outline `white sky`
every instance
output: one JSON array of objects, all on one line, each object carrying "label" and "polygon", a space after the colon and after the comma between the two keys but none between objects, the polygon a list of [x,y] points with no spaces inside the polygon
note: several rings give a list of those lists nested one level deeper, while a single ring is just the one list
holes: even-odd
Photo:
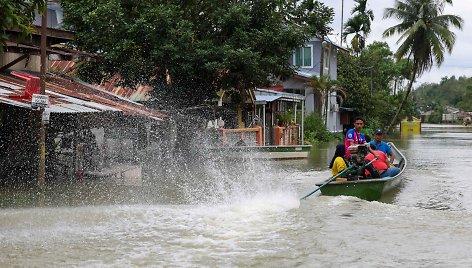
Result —
[{"label": "white sky", "polygon": [[[418,80],[419,84],[426,82],[437,83],[441,80],[441,78],[446,76],[450,77],[454,75],[457,77],[461,76],[472,77],[472,33],[472,25],[468,23],[472,20],[472,4],[470,0],[454,0],[454,6],[447,6],[444,14],[456,15],[460,16],[464,21],[462,32],[453,27],[452,31],[456,34],[456,42],[451,55],[446,53],[444,62],[440,67],[434,66],[431,71],[423,74]],[[393,7],[394,0],[368,0],[368,8],[374,11],[374,20],[372,24],[372,31],[367,38],[368,44],[374,41],[384,41],[388,43],[392,51],[395,52],[397,48],[396,41],[399,39],[396,37],[391,37],[383,39],[382,34],[384,30],[393,25],[399,24],[397,20],[392,19],[384,20],[383,15],[385,7]],[[337,35],[337,40],[332,40],[339,43],[339,33],[341,29],[341,20],[342,0],[320,0],[328,6],[334,8],[335,14],[335,19],[332,25],[331,25]],[[344,0],[344,24],[351,15],[350,13],[354,5],[354,0]],[[350,41],[348,36],[347,42]]]}]

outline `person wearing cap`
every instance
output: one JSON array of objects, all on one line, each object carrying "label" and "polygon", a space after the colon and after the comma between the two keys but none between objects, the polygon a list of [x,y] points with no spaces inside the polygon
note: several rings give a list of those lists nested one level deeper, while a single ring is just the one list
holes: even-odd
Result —
[{"label": "person wearing cap", "polygon": [[376,129],[374,132],[374,137],[373,135],[374,140],[371,141],[370,144],[375,145],[376,149],[376,150],[384,152],[389,158],[390,164],[393,164],[394,158],[394,154],[391,148],[387,143],[383,141],[383,133],[381,129]]}]

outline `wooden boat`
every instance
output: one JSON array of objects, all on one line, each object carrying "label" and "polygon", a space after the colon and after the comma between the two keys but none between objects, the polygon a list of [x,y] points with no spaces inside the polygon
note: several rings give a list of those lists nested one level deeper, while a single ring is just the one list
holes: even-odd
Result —
[{"label": "wooden boat", "polygon": [[[379,200],[382,196],[384,194],[396,188],[401,183],[402,175],[407,165],[407,160],[403,154],[399,151],[393,143],[389,142],[389,144],[395,155],[395,161],[394,165],[400,169],[400,173],[393,177],[387,177],[383,178],[349,181],[332,181],[319,189],[322,195],[333,196],[343,195],[348,196],[353,196],[370,201]],[[316,186],[322,186],[324,183],[320,183]]]}]

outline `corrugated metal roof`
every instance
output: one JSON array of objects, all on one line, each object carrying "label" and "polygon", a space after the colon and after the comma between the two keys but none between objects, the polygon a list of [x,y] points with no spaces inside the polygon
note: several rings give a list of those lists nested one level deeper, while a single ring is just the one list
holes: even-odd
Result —
[{"label": "corrugated metal roof", "polygon": [[271,102],[276,100],[280,98],[281,98],[281,96],[273,95],[256,95],[256,102],[257,104],[262,103]]},{"label": "corrugated metal roof", "polygon": [[14,100],[7,98],[9,97],[5,97],[1,95],[0,96],[0,103],[4,103],[15,106],[25,108],[31,108],[31,104],[29,104]]},{"label": "corrugated metal roof", "polygon": [[124,87],[119,85],[121,78],[119,75],[115,75],[109,80],[97,86],[103,89],[113,93],[119,96],[124,97],[133,101],[146,101],[150,99],[150,95],[149,93],[153,88],[150,86],[138,84],[134,88],[128,87]]},{"label": "corrugated metal roof", "polygon": [[[49,75],[47,75],[46,93],[49,97],[49,107],[46,109],[52,113],[95,113],[108,111],[109,112],[119,112],[129,115],[155,119],[156,120],[163,120],[169,117],[162,113],[144,106],[140,104],[97,87],[76,79]],[[24,95],[25,84],[25,80],[8,75],[0,74],[0,103],[31,109],[31,99],[23,98],[17,98]],[[17,96],[13,100],[12,96]]]},{"label": "corrugated metal roof", "polygon": [[310,79],[311,78],[314,76],[319,76],[319,72],[312,70],[307,69],[303,69],[303,71],[301,70],[295,70],[295,74],[301,77]]},{"label": "corrugated metal roof", "polygon": [[88,107],[76,104],[70,103],[66,103],[62,104],[58,104],[51,106],[51,108],[45,110],[51,111],[49,112],[53,113],[57,112],[58,113],[64,112],[62,113],[71,112],[79,112],[77,113],[83,112],[87,113],[100,112],[100,110],[88,108]]},{"label": "corrugated metal roof", "polygon": [[291,93],[276,91],[277,90],[272,90],[256,88],[254,91],[256,95],[256,100],[259,96],[264,95],[273,96],[277,96],[282,99],[288,101],[296,102],[301,101],[305,99],[305,96],[303,95]]}]

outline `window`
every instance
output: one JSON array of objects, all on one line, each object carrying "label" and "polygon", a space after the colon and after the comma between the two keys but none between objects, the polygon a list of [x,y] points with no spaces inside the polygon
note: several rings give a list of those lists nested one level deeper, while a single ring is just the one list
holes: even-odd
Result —
[{"label": "window", "polygon": [[329,69],[330,61],[330,55],[329,50],[328,48],[324,48],[323,51],[324,54],[323,55],[324,68],[327,69]]},{"label": "window", "polygon": [[294,60],[293,64],[296,66],[312,68],[313,66],[312,61],[313,47],[314,46],[310,45],[309,46],[301,47],[295,49],[294,58]]}]

